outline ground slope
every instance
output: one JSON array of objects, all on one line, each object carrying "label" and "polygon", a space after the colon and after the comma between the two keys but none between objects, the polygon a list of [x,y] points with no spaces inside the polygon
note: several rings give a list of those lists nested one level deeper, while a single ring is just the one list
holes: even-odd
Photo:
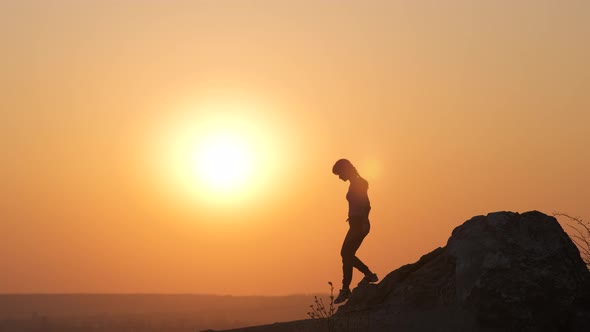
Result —
[{"label": "ground slope", "polygon": [[505,331],[590,331],[590,274],[581,258],[577,248],[555,219],[536,210],[527,213],[497,212],[472,218],[454,229],[445,247],[438,248],[423,256],[418,262],[400,267],[389,274],[378,284],[357,287],[348,302],[340,307],[334,317],[328,321],[306,320],[233,330],[243,332],[305,331]]}]

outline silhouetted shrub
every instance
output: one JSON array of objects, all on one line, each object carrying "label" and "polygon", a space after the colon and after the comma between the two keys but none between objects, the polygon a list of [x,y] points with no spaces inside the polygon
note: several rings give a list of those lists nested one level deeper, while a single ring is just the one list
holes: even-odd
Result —
[{"label": "silhouetted shrub", "polygon": [[586,264],[586,265],[590,270],[590,222],[585,221],[578,217],[573,217],[565,213],[556,212],[552,214],[556,217],[563,217],[569,220],[567,225],[574,231],[569,234],[573,241],[577,246],[580,251],[582,258]]},{"label": "silhouetted shrub", "polygon": [[332,282],[329,281],[328,283],[330,286],[330,301],[329,306],[327,309],[322,298],[318,298],[318,296],[315,296],[314,304],[310,305],[311,310],[307,313],[312,319],[316,319],[325,320],[328,326],[328,331],[333,331],[334,327],[333,316],[335,312],[334,301],[334,296],[333,292],[334,288]]}]

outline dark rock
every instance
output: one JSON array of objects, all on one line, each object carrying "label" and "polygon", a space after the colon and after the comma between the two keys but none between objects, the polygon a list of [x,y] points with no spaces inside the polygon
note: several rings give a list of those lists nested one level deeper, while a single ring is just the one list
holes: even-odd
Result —
[{"label": "dark rock", "polygon": [[527,213],[499,212],[474,217],[454,229],[445,247],[436,249],[420,258],[416,263],[405,265],[390,273],[378,284],[360,286],[353,290],[351,297],[329,321],[304,321],[281,323],[237,331],[265,332],[270,331],[369,331],[373,332],[390,331],[487,331],[562,331],[585,332],[590,331],[590,274],[577,248],[555,219],[537,211]]},{"label": "dark rock", "polygon": [[355,289],[349,301],[338,309],[338,316],[353,315],[360,312],[384,308],[406,310],[422,310],[452,306],[467,310],[466,315],[473,315],[480,327],[498,328],[504,330],[528,330],[561,331],[572,330],[587,310],[582,307],[590,302],[590,297],[584,291],[590,276],[577,248],[555,219],[537,211],[524,213],[500,212],[474,217],[455,229],[444,248],[439,248],[424,256],[416,263],[403,266],[387,275],[378,285],[371,285]]}]

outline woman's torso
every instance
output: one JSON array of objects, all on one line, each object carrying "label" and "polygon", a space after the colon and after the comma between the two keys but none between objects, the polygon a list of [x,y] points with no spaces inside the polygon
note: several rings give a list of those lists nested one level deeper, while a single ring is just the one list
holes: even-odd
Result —
[{"label": "woman's torso", "polygon": [[370,203],[368,196],[368,182],[360,177],[359,178],[352,180],[349,189],[347,193],[346,198],[349,204],[349,210],[348,215],[349,219],[367,219],[371,208]]}]

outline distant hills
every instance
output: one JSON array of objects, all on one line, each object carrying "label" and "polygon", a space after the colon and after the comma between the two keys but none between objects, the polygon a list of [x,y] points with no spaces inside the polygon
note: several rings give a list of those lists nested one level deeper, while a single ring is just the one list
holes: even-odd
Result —
[{"label": "distant hills", "polygon": [[308,309],[316,294],[284,296],[233,296],[174,294],[2,294],[0,298],[0,332],[10,332],[20,330],[51,331],[101,331],[110,332],[131,330],[138,331],[196,331],[210,328],[223,329],[272,323],[278,321],[288,321],[306,318]]}]

